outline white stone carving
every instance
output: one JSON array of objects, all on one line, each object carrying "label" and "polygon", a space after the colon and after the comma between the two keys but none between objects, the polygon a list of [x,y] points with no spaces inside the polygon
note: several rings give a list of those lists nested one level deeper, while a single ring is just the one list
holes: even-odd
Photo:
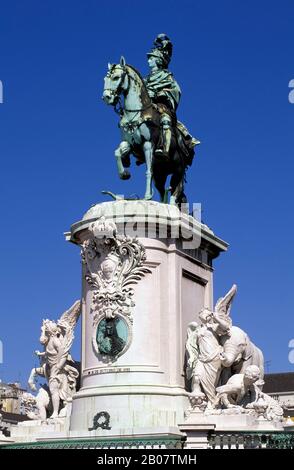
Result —
[{"label": "white stone carving", "polygon": [[[284,415],[284,411],[277,401],[267,394],[260,391],[257,387],[257,399],[253,404],[253,408],[256,414],[263,417],[265,420],[270,421],[281,422],[284,420],[283,415]],[[249,408],[249,405],[246,407]]]},{"label": "white stone carving", "polygon": [[233,415],[247,414],[259,422],[259,426],[263,426],[261,421],[279,423],[283,422],[283,409],[276,400],[261,391],[264,373],[262,352],[250,341],[248,335],[241,329],[233,325],[230,316],[231,304],[238,288],[234,284],[230,291],[216,303],[214,313],[205,307],[199,314],[200,324],[192,322],[188,325],[186,345],[186,380],[191,385],[190,402],[190,409],[186,412],[187,419],[200,414],[204,416]]},{"label": "white stone carving", "polygon": [[[132,335],[132,325],[133,321],[132,310],[135,305],[134,298],[134,290],[132,286],[138,282],[144,275],[152,272],[144,264],[146,257],[145,249],[138,239],[118,234],[116,226],[113,221],[106,221],[103,216],[89,226],[90,237],[82,243],[82,261],[86,267],[85,277],[92,290],[91,312],[93,313],[93,335],[92,342],[95,352],[99,355],[99,350],[97,345],[96,328],[99,322],[104,318],[108,320],[116,318],[122,318],[127,323],[129,330],[128,340],[123,350],[116,357],[124,352],[130,344]],[[109,360],[110,356],[106,358]]]},{"label": "white stone carving", "polygon": [[50,403],[50,397],[49,393],[44,389],[46,388],[41,387],[38,392],[36,396],[30,393],[24,393],[22,396],[21,403],[26,415],[31,419],[36,420],[47,420],[47,410]]},{"label": "white stone carving", "polygon": [[[80,372],[72,365],[74,362],[69,352],[74,340],[74,329],[80,314],[81,304],[79,300],[73,304],[71,308],[64,313],[57,322],[46,319],[42,323],[40,342],[44,348],[43,352],[35,351],[40,360],[40,367],[32,369],[28,382],[31,389],[36,392],[35,377],[38,375],[46,378],[48,382],[49,393],[43,388],[40,389],[36,397],[28,395],[24,397],[24,406],[28,409],[31,419],[46,419],[48,405],[51,398],[53,410],[51,418],[55,418],[64,414],[64,410],[71,401],[76,389],[76,382]],[[62,409],[59,408],[62,403]]]},{"label": "white stone carving", "polygon": [[186,378],[191,384],[192,395],[199,396],[202,392],[206,395],[209,405],[214,406],[216,395],[216,387],[227,382],[230,377],[237,373],[243,373],[249,365],[255,365],[259,367],[260,374],[259,381],[259,386],[263,385],[263,357],[262,353],[250,340],[247,334],[239,328],[233,325],[230,316],[231,304],[238,288],[234,284],[228,293],[217,301],[214,312],[206,308],[199,313],[200,326],[195,322],[191,322],[188,327],[186,346]]},{"label": "white stone carving", "polygon": [[257,415],[258,419],[264,419],[270,421],[283,421],[283,410],[279,403],[271,397],[260,390],[257,384],[261,376],[261,372],[258,366],[251,365],[247,367],[244,373],[232,375],[226,385],[221,386],[216,389],[217,395],[215,405],[221,404],[227,409],[231,408],[237,411]]},{"label": "white stone carving", "polygon": [[[212,320],[212,314],[209,310],[205,309],[198,314],[202,325],[195,327],[195,321],[188,326],[188,336],[186,344],[186,351],[188,351],[188,357],[186,373],[187,379],[191,379],[191,386],[192,394],[198,396],[204,393],[209,402],[213,403],[215,398],[216,392],[215,390],[219,380],[221,369],[221,360],[220,355],[222,348],[215,330],[218,326]],[[194,343],[193,349],[191,343]]]}]

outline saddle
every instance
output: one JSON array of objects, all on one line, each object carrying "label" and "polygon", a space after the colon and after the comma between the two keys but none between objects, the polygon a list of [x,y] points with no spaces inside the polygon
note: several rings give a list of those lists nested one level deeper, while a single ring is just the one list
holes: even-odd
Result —
[{"label": "saddle", "polygon": [[[184,132],[184,126],[177,121],[177,117],[175,112],[162,102],[153,102],[151,106],[146,109],[142,112],[141,116],[144,121],[152,121],[156,125],[160,127],[161,116],[164,114],[168,114],[171,119],[172,129],[175,136],[178,148],[183,159],[185,167],[187,166],[191,166],[192,164],[195,152],[194,147],[195,147],[195,143],[192,136]],[[162,148],[162,136],[161,133],[158,144],[158,148]],[[144,162],[137,161],[138,166],[139,165]]]}]

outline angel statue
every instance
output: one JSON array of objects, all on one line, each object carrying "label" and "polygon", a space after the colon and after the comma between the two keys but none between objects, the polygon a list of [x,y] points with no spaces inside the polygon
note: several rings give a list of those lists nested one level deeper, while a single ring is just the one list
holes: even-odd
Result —
[{"label": "angel statue", "polygon": [[213,321],[213,312],[206,308],[199,313],[200,325],[196,326],[194,321],[188,325],[188,332],[186,344],[186,350],[188,358],[186,373],[186,377],[191,380],[191,387],[192,395],[197,396],[206,396],[210,404],[215,403],[216,393],[216,387],[219,380],[221,369],[221,361],[220,356],[222,349],[218,338],[217,331],[218,327],[217,323]]},{"label": "angel statue", "polygon": [[192,395],[197,396],[205,395],[210,406],[214,407],[216,402],[216,388],[226,383],[231,376],[235,374],[243,374],[247,367],[253,365],[257,366],[260,371],[260,375],[256,384],[261,388],[263,384],[264,366],[263,356],[261,350],[252,343],[246,333],[238,327],[233,325],[230,316],[232,302],[237,291],[237,286],[233,285],[229,292],[223,297],[218,300],[213,311],[206,308],[202,309],[198,316],[200,321],[200,326],[193,322],[188,326],[186,349],[187,366],[185,371],[187,380],[190,380]]},{"label": "angel statue", "polygon": [[44,348],[44,352],[34,351],[40,360],[40,367],[32,369],[28,382],[31,389],[36,392],[35,377],[38,375],[46,378],[48,382],[49,394],[44,400],[45,387],[41,389],[43,406],[36,418],[44,418],[46,414],[45,410],[48,406],[51,397],[53,412],[50,418],[55,418],[58,416],[64,416],[67,404],[71,402],[73,394],[75,393],[77,380],[79,373],[77,369],[73,366],[74,362],[69,352],[74,340],[74,329],[80,315],[81,303],[79,299],[63,314],[57,322],[46,319],[42,323],[40,342]]}]

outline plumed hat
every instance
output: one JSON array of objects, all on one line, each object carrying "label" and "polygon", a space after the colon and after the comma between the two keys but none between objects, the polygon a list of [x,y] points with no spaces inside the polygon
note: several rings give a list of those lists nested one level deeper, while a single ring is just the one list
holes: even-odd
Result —
[{"label": "plumed hat", "polygon": [[153,56],[160,60],[163,67],[167,68],[169,64],[171,59],[173,46],[170,40],[166,34],[159,34],[154,41],[154,45],[155,47],[146,55],[149,57]]}]

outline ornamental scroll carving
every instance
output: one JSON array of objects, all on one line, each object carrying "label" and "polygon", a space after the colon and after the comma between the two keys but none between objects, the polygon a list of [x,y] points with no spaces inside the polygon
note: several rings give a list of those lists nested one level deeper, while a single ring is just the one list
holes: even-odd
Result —
[{"label": "ornamental scroll carving", "polygon": [[90,225],[89,230],[91,234],[89,238],[83,242],[81,257],[86,269],[85,278],[88,283],[92,288],[92,292],[91,313],[93,313],[93,323],[96,327],[100,319],[110,320],[118,317],[123,318],[131,325],[133,321],[132,310],[135,305],[134,298],[134,290],[132,286],[137,283],[146,274],[152,271],[143,265],[146,260],[146,254],[144,246],[140,243],[138,239],[123,235],[117,234],[117,228],[114,222],[102,217]]}]

